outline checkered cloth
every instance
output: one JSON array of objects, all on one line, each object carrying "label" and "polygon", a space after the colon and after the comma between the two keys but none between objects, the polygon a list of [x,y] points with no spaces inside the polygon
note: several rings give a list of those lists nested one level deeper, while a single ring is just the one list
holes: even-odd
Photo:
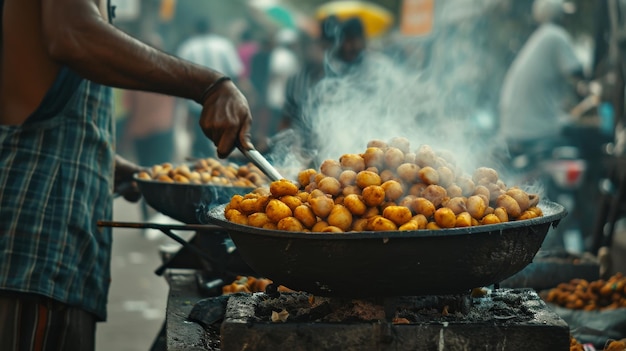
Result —
[{"label": "checkered cloth", "polygon": [[97,220],[111,219],[114,158],[114,133],[111,115],[111,89],[81,79],[74,93],[68,96],[66,102],[54,116],[43,118],[30,118],[20,126],[0,125],[0,290],[40,294],[93,313],[100,319],[106,319],[106,304],[110,278],[111,230],[96,227]]}]

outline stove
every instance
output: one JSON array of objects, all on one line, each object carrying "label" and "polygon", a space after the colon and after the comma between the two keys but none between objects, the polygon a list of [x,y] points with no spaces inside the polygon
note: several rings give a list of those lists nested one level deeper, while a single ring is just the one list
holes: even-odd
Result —
[{"label": "stove", "polygon": [[[521,350],[569,351],[569,326],[547,306],[532,289],[502,289],[486,290],[483,296],[459,295],[416,296],[391,298],[354,299],[322,297],[300,292],[274,294],[260,293],[240,293],[219,297],[206,298],[198,289],[197,274],[180,271],[168,273],[171,290],[167,316],[168,350],[251,350],[316,350],[434,350],[492,350],[496,351]],[[216,308],[223,307],[220,317],[210,324],[201,325],[189,319],[192,309],[209,299],[215,302],[211,308],[214,314]]]},{"label": "stove", "polygon": [[496,289],[481,297],[466,295],[403,297],[387,299],[345,299],[318,297],[303,293],[282,293],[276,297],[271,297],[264,293],[250,294],[240,294],[229,297],[224,318],[220,328],[221,350],[415,350],[569,350],[569,329],[566,323],[547,307],[532,289]]}]

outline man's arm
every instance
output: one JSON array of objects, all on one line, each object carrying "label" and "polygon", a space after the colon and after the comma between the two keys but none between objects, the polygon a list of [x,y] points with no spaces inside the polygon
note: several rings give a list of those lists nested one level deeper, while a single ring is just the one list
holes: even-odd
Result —
[{"label": "man's arm", "polygon": [[200,124],[206,135],[216,143],[219,157],[225,157],[231,152],[237,139],[245,147],[252,148],[247,135],[250,127],[251,117],[246,99],[231,81],[223,81],[206,100],[202,101],[203,94],[207,88],[220,77],[222,73],[177,58],[155,49],[122,32],[107,22],[100,14],[97,0],[42,0],[42,18],[48,53],[56,61],[70,67],[85,78],[102,84],[120,88],[150,91],[194,100],[204,105],[203,113]]}]

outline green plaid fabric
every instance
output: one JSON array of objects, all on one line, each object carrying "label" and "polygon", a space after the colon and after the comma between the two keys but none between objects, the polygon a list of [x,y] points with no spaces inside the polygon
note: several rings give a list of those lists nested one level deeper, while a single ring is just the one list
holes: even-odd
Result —
[{"label": "green plaid fabric", "polygon": [[114,133],[111,115],[111,89],[83,80],[64,106],[50,118],[29,119],[21,126],[0,126],[0,290],[5,290],[40,294],[93,313],[101,320],[106,320],[106,303],[110,280],[111,231],[96,226],[97,220],[111,219],[114,157]]}]

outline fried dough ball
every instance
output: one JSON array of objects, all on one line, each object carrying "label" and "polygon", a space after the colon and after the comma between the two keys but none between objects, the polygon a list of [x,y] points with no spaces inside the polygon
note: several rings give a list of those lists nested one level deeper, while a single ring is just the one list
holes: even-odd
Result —
[{"label": "fried dough ball", "polygon": [[455,214],[455,215],[459,215],[460,213],[468,211],[467,210],[467,198],[463,197],[454,197],[443,203],[443,206],[450,208]]},{"label": "fried dough ball", "polygon": [[340,175],[338,179],[340,183],[343,187],[354,185],[356,182],[356,177],[357,173],[355,171],[351,170],[344,170]]},{"label": "fried dough ball", "polygon": [[333,196],[337,196],[341,191],[341,186],[340,182],[336,178],[330,177],[325,177],[325,178],[321,180],[318,184],[318,189],[322,191],[327,194],[329,194]]},{"label": "fried dough ball", "polygon": [[352,224],[351,231],[358,231],[358,232],[362,231],[366,231],[368,219],[366,218],[358,218],[354,220]]},{"label": "fried dough ball", "polygon": [[380,186],[376,185],[371,185],[364,188],[362,192],[363,201],[364,201],[366,205],[372,207],[380,205],[384,202],[385,198],[385,193],[384,189]]},{"label": "fried dough ball", "polygon": [[442,187],[446,188],[452,185],[455,179],[455,175],[454,173],[449,167],[445,166],[441,166],[437,168],[437,172],[439,176],[439,183]]},{"label": "fried dough ball", "polygon": [[297,195],[296,193],[296,197],[298,197],[302,203],[307,202],[310,195],[309,193],[303,191],[299,191]]},{"label": "fried dough ball", "polygon": [[475,185],[473,181],[467,177],[461,176],[462,177],[457,177],[456,182],[456,184],[460,187],[462,191],[462,195],[468,197],[474,194],[475,189]]},{"label": "fried dough ball", "polygon": [[384,208],[383,213],[383,217],[388,219],[395,223],[397,226],[401,226],[411,220],[413,216],[410,209],[403,206],[391,205]]},{"label": "fried dough ball", "polygon": [[496,224],[501,223],[501,222],[499,218],[496,214],[486,214],[482,219],[480,223],[484,225],[492,224]]},{"label": "fried dough ball", "polygon": [[244,214],[239,211],[234,209],[231,209],[226,213],[225,218],[226,218],[231,222],[242,225],[248,225],[248,217]]},{"label": "fried dough ball", "polygon": [[277,199],[271,199],[266,207],[265,212],[272,222],[277,223],[282,219],[287,217],[291,217],[293,213],[291,209],[287,205],[281,201]]},{"label": "fried dough ball", "polygon": [[264,229],[271,230],[276,230],[277,228],[277,224],[272,222],[268,222],[270,223],[266,223],[262,228]]},{"label": "fried dough ball", "polygon": [[388,180],[381,185],[385,192],[385,199],[389,201],[395,201],[399,199],[404,194],[404,190],[402,184],[394,180]]},{"label": "fried dough ball", "polygon": [[390,169],[386,169],[379,173],[382,181],[383,182],[391,180],[399,180],[393,172],[394,171],[388,170]]},{"label": "fried dough ball", "polygon": [[240,212],[245,213],[243,214],[249,215],[257,212],[261,212],[265,209],[264,208],[263,204],[267,204],[267,202],[259,201],[258,197],[253,197],[249,198],[245,198],[241,200],[239,208]]},{"label": "fried dough ball", "polygon": [[416,214],[412,219],[412,221],[416,221],[418,224],[418,229],[425,229],[427,224],[428,224],[428,219],[422,214]]},{"label": "fried dough ball", "polygon": [[500,188],[497,184],[492,183],[486,185],[487,188],[490,192],[489,201],[491,202],[495,202],[498,196],[499,196],[505,193],[505,191]]},{"label": "fried dough ball", "polygon": [[248,224],[251,226],[259,228],[263,228],[263,226],[271,221],[265,212],[257,212],[256,213],[250,214],[248,217]]},{"label": "fried dough ball", "polygon": [[286,179],[280,179],[282,180],[275,181],[270,183],[270,191],[273,196],[277,198],[287,195],[296,195],[299,190],[297,185],[290,181]]},{"label": "fried dough ball", "polygon": [[297,178],[299,184],[304,187],[308,185],[314,178],[317,173],[318,172],[314,169],[310,168],[299,172]]},{"label": "fried dough ball", "polygon": [[427,219],[428,218],[432,217],[435,212],[436,208],[436,206],[429,200],[425,198],[419,197],[414,200],[414,201],[412,205],[412,208],[415,213],[424,215]]},{"label": "fried dough ball", "polygon": [[462,212],[458,214],[457,214],[456,218],[455,227],[468,227],[472,225],[472,221],[471,220],[472,218],[469,212]]},{"label": "fried dough ball", "polygon": [[296,218],[294,217],[286,217],[282,219],[277,223],[277,229],[280,230],[296,232],[300,232],[304,230],[303,224]]},{"label": "fried dough ball", "polygon": [[389,169],[394,170],[400,165],[404,162],[405,154],[399,149],[394,147],[390,147],[385,151],[384,158],[384,166]]},{"label": "fried dough ball", "polygon": [[286,204],[292,211],[297,207],[303,204],[299,197],[291,195],[286,195],[281,197],[280,196],[279,200]]},{"label": "fried dough ball", "polygon": [[406,163],[410,163],[415,164],[416,154],[412,152],[405,152],[405,157],[404,162]]},{"label": "fried dough ball", "polygon": [[172,179],[173,179],[174,182],[183,183],[190,183],[190,180],[185,176],[181,174],[175,174]]},{"label": "fried dough ball", "polygon": [[318,189],[316,189],[309,193],[309,199],[319,197],[327,197],[327,195],[322,191]]},{"label": "fried dough ball", "polygon": [[495,204],[499,207],[503,207],[506,211],[510,218],[516,218],[520,216],[522,212],[519,205],[515,199],[509,195],[503,194],[498,197]]},{"label": "fried dough ball", "polygon": [[472,179],[476,184],[485,184],[496,183],[498,180],[498,175],[497,171],[492,168],[486,167],[480,167],[475,170],[473,174]]},{"label": "fried dough ball", "polygon": [[407,207],[411,209],[412,209],[412,206],[413,202],[416,198],[417,197],[412,195],[408,195],[403,197],[398,201],[398,205]]},{"label": "fried dough ball", "polygon": [[233,209],[240,210],[240,205],[242,201],[244,198],[242,195],[238,194],[232,196],[230,201],[228,205],[229,209]]},{"label": "fried dough ball", "polygon": [[396,172],[399,178],[408,183],[412,183],[419,179],[419,175],[420,167],[414,163],[403,163],[396,168]]},{"label": "fried dough ball", "polygon": [[319,221],[315,223],[311,229],[312,232],[322,232],[324,228],[328,227],[328,223],[325,221]]},{"label": "fried dough ball", "polygon": [[388,219],[381,216],[374,216],[368,220],[367,227],[368,230],[373,231],[392,231],[397,230],[397,225],[396,227],[395,223]]},{"label": "fried dough ball", "polygon": [[364,160],[366,168],[374,167],[378,168],[382,168],[384,163],[384,154],[385,154],[383,150],[377,147],[368,147],[362,157]]},{"label": "fried dough ball", "polygon": [[345,206],[341,205],[334,205],[327,219],[327,221],[330,226],[334,226],[339,228],[344,232],[349,230],[352,224],[353,218],[351,213]]},{"label": "fried dough ball", "polygon": [[361,171],[356,174],[356,185],[362,189],[364,189],[369,186],[378,186],[382,184],[382,180],[379,174],[369,171]]},{"label": "fried dough ball", "polygon": [[414,184],[410,187],[408,192],[410,195],[417,196],[417,197],[421,196],[422,192],[426,189],[427,185],[423,183],[418,183]]},{"label": "fried dough ball", "polygon": [[367,209],[367,205],[362,200],[361,196],[354,194],[350,194],[345,197],[343,203],[346,208],[354,215],[359,216],[365,214]]},{"label": "fried dough ball", "polygon": [[523,220],[535,218],[537,217],[537,215],[534,211],[526,210],[521,213],[521,215],[516,219],[521,220]]},{"label": "fried dough ball", "polygon": [[427,223],[426,228],[428,230],[439,230],[443,229],[436,223],[437,222],[431,221]]},{"label": "fried dough ball", "polygon": [[368,207],[364,214],[361,217],[369,219],[369,218],[380,215],[381,213],[381,212],[378,207]]},{"label": "fried dough ball", "polygon": [[487,205],[483,196],[479,195],[471,195],[467,200],[467,212],[474,218],[478,220],[484,216]]},{"label": "fried dough ball", "polygon": [[530,200],[529,196],[526,192],[519,188],[514,187],[506,191],[506,195],[508,195],[514,199],[518,204],[522,212],[527,210],[530,206]]},{"label": "fried dough ball", "polygon": [[425,167],[429,166],[432,167],[436,165],[437,156],[432,148],[428,145],[424,144],[419,147],[416,153],[416,158],[415,163],[421,167]]},{"label": "fried dough ball", "polygon": [[426,166],[421,168],[418,172],[419,177],[422,182],[428,185],[434,184],[438,185],[439,183],[439,174],[434,168],[429,166]]},{"label": "fried dough ball", "polygon": [[409,221],[399,226],[398,230],[403,231],[410,231],[417,230],[419,229],[419,225],[417,221],[413,220],[409,220]]},{"label": "fried dough ball", "polygon": [[137,176],[139,179],[150,180],[152,179],[151,175],[148,172],[144,171],[140,171]]},{"label": "fried dough ball", "polygon": [[320,167],[320,169],[321,173],[327,176],[338,178],[339,176],[343,170],[339,161],[328,159],[323,161]]},{"label": "fried dough ball", "polygon": [[528,210],[529,211],[535,212],[537,215],[537,217],[543,216],[543,214],[542,210],[538,207],[532,206],[534,207],[529,207]]},{"label": "fried dough ball", "polygon": [[351,170],[357,172],[363,171],[366,167],[365,161],[361,155],[355,154],[345,154],[340,157],[340,163],[344,170]]},{"label": "fried dough ball", "polygon": [[359,187],[355,185],[351,185],[343,188],[342,193],[342,195],[347,196],[351,194],[359,195],[362,193],[362,189]]},{"label": "fried dough ball", "polygon": [[438,185],[429,185],[422,191],[421,196],[427,199],[432,202],[437,208],[443,201],[447,195],[446,190],[442,187]]},{"label": "fried dough ball", "polygon": [[334,203],[333,199],[325,196],[317,196],[319,197],[310,198],[309,203],[314,213],[319,217],[325,219],[330,213],[335,204]]},{"label": "fried dough ball", "polygon": [[375,148],[386,149],[388,146],[389,145],[385,142],[381,140],[377,139],[372,139],[374,140],[370,140],[367,144],[367,148]]},{"label": "fried dough ball", "polygon": [[410,142],[407,138],[403,137],[394,137],[389,141],[388,146],[397,148],[403,152],[404,153],[408,153],[410,150]]},{"label": "fried dough ball", "polygon": [[453,228],[456,224],[456,216],[451,209],[445,207],[441,207],[436,210],[433,216],[436,223],[440,228]]},{"label": "fried dough ball", "polygon": [[488,199],[490,199],[490,191],[486,186],[482,185],[479,185],[475,187],[475,189],[473,195],[483,195]]}]

